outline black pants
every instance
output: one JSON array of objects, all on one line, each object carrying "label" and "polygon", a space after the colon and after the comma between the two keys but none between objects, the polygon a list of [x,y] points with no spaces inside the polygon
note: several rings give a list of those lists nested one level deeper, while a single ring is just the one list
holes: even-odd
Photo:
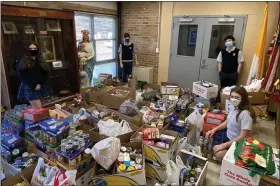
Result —
[{"label": "black pants", "polygon": [[127,82],[128,80],[128,76],[132,75],[133,62],[123,62],[123,78],[122,76],[123,82]]},{"label": "black pants", "polygon": [[219,74],[220,78],[221,88],[225,88],[224,87],[236,85],[238,78],[238,72],[230,73],[226,73],[221,71]]}]

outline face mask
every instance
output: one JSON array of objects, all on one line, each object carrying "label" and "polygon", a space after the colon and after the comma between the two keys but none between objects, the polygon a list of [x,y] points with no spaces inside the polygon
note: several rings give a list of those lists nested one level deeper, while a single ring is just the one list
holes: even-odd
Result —
[{"label": "face mask", "polygon": [[130,42],[130,39],[125,39],[125,42],[128,43]]},{"label": "face mask", "polygon": [[225,45],[226,47],[230,47],[234,44],[233,43],[229,41],[230,42],[226,42]]},{"label": "face mask", "polygon": [[38,54],[38,50],[29,50],[30,54],[32,57],[36,57]]},{"label": "face mask", "polygon": [[241,100],[233,98],[230,98],[231,103],[236,107],[240,104]]}]

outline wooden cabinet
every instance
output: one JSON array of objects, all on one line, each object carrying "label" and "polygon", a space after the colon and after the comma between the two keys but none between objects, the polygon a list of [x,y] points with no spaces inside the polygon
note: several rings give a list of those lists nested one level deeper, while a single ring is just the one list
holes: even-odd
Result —
[{"label": "wooden cabinet", "polygon": [[[3,5],[1,7],[2,52],[3,62],[5,73],[1,73],[1,76],[6,78],[8,91],[6,97],[2,97],[2,99],[10,99],[10,103],[12,107],[17,104],[22,103],[16,99],[20,83],[20,80],[16,72],[16,64],[28,49],[28,44],[30,41],[34,41],[38,44],[46,62],[50,65],[50,82],[53,92],[52,96],[43,100],[43,105],[51,105],[62,100],[70,97],[79,91],[80,84],[78,74],[78,63],[74,15],[73,11],[52,10],[17,6]],[[71,92],[68,94],[60,94],[66,90]]]}]

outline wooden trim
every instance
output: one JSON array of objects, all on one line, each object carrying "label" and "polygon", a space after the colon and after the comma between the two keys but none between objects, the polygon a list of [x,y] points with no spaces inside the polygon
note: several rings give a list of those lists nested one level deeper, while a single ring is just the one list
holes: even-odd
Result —
[{"label": "wooden trim", "polygon": [[74,17],[74,12],[72,11],[53,10],[38,8],[34,8],[18,6],[10,5],[1,5],[1,15],[4,16],[14,16],[33,17],[42,17],[46,18],[65,19],[73,19]]},{"label": "wooden trim", "polygon": [[[6,50],[4,42],[4,38],[2,37],[1,36],[1,55],[2,59],[1,70],[1,86],[2,84],[1,90],[1,94],[4,93],[1,98],[1,99],[3,98],[2,102],[6,104],[4,105],[7,106],[9,110],[13,105],[13,104],[11,100],[11,89],[8,72],[8,68],[6,60]],[[2,35],[3,36],[3,32],[2,33],[1,31]],[[3,89],[3,93],[2,91]]]},{"label": "wooden trim", "polygon": [[39,2],[33,1],[19,2],[13,1],[15,2],[1,2],[2,5],[10,5],[14,6],[27,7],[40,8],[44,7],[45,9],[60,10],[67,10],[83,12],[88,13],[104,14],[109,15],[117,15],[117,10],[104,8],[97,7],[71,3],[65,2],[51,2],[53,3],[45,2]]},{"label": "wooden trim", "polygon": [[[73,32],[74,43],[74,47],[73,51],[75,51],[75,55],[74,53],[76,60],[76,67],[77,71],[76,69],[77,84],[78,90],[75,90],[79,93],[80,91],[80,85],[81,87],[80,83],[81,85],[80,78],[80,73],[78,72],[80,72],[79,68],[80,70],[79,64],[78,53],[76,43],[76,32]],[[73,18],[73,30],[76,30],[75,24],[75,20]]]}]

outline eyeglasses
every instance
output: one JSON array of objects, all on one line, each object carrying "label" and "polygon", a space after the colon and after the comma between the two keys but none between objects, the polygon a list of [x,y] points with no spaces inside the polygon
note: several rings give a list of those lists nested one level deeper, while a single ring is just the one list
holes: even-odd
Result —
[{"label": "eyeglasses", "polygon": [[241,97],[237,96],[230,96],[230,98],[235,98],[233,99],[241,100]]}]

